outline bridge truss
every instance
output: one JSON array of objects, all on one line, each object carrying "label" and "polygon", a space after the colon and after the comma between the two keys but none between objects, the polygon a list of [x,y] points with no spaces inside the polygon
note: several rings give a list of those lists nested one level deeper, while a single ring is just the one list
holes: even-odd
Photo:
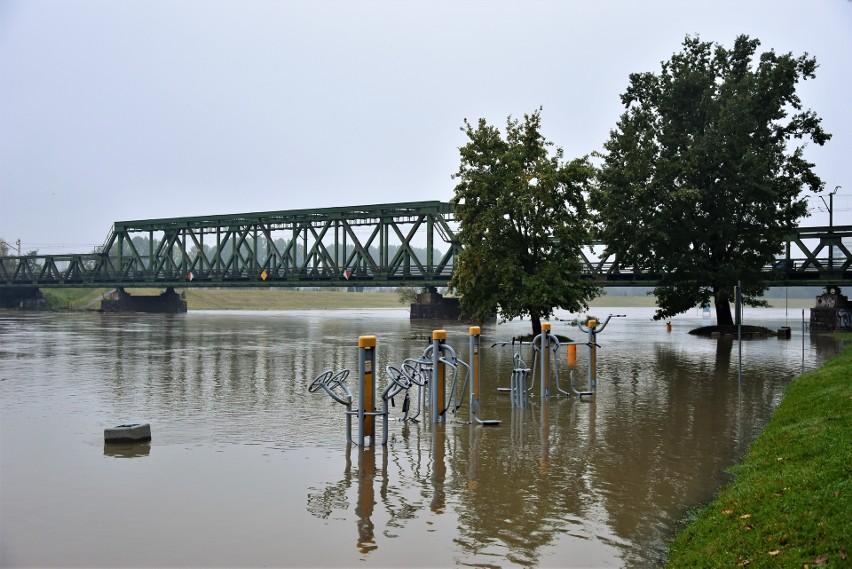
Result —
[{"label": "bridge truss", "polygon": [[[454,260],[461,248],[454,231],[456,227],[451,204],[436,201],[346,207],[116,222],[102,248],[90,254],[0,257],[0,289],[51,287],[349,287],[446,286],[452,273]],[[790,285],[852,285],[852,254],[843,239],[852,239],[852,226],[800,228],[786,239],[783,257],[764,269],[768,281]],[[621,265],[615,257],[606,255],[602,244],[595,244],[582,254],[586,276],[606,286],[654,286],[660,278]]]},{"label": "bridge truss", "polygon": [[116,222],[101,251],[91,254],[0,257],[0,286],[95,286],[99,287],[228,286],[444,286],[452,273],[453,261],[460,248],[453,231],[454,221],[451,204],[433,201],[364,206]]}]

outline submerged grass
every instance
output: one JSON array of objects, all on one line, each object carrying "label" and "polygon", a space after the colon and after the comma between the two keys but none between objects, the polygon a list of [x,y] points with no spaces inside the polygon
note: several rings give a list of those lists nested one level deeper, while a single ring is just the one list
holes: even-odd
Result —
[{"label": "submerged grass", "polygon": [[734,482],[721,490],[716,500],[695,513],[695,518],[673,542],[667,567],[782,567],[851,566],[849,555],[852,545],[852,345],[821,368],[796,378],[787,388],[782,402],[760,436],[751,446],[743,462],[732,469]]}]

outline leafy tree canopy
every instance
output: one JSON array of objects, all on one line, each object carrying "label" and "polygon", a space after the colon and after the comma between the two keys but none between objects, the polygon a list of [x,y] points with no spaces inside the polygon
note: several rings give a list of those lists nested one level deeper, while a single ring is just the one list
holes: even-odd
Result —
[{"label": "leafy tree canopy", "polygon": [[599,215],[599,236],[623,266],[632,266],[661,275],[656,318],[667,318],[714,299],[719,325],[732,324],[730,305],[735,285],[741,280],[745,304],[763,306],[759,298],[766,287],[761,271],[781,250],[784,237],[807,212],[802,190],[821,191],[824,185],[802,153],[808,139],[822,146],[829,138],[815,112],[804,109],[795,89],[799,81],[813,78],[817,65],[813,57],[767,52],[755,56],[760,41],[740,35],[731,50],[687,36],[682,51],[663,63],[659,73],[632,73],[626,92],[620,97],[625,109],[606,143],[597,186],[589,202]]},{"label": "leafy tree canopy", "polygon": [[597,286],[581,278],[581,246],[589,244],[588,215],[583,193],[588,191],[594,176],[594,169],[586,158],[564,162],[562,148],[549,153],[552,146],[540,133],[540,108],[520,122],[509,117],[504,134],[481,118],[475,127],[466,120],[463,130],[470,141],[460,149],[460,168],[454,177],[458,181],[452,201],[460,228],[457,235],[463,246],[450,283],[450,289],[461,295],[461,308],[478,320],[498,311],[504,321],[529,315],[535,333],[540,332],[541,320],[551,316],[555,308],[577,311],[587,308],[587,302],[600,292]]}]

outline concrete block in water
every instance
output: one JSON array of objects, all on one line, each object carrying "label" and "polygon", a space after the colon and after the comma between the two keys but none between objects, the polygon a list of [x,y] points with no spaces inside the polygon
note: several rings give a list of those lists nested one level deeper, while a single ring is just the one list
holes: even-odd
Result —
[{"label": "concrete block in water", "polygon": [[146,442],[151,440],[151,431],[150,424],[146,423],[139,423],[137,424],[127,424],[105,429],[104,434],[105,443],[123,443]]}]

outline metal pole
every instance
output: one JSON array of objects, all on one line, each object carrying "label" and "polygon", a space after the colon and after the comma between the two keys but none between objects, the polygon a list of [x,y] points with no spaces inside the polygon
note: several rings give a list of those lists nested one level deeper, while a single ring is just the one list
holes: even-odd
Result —
[{"label": "metal pole", "polygon": [[[829,210],[829,235],[833,234],[833,195],[842,187],[838,185],[829,195],[829,202],[827,205],[822,195],[820,198]],[[828,261],[829,267],[829,271],[833,271],[833,236],[829,238],[829,257]]]},{"label": "metal pole", "polygon": [[802,309],[802,372],[804,372],[804,363],[805,343],[805,311],[806,310]]},{"label": "metal pole", "polygon": [[444,421],[443,413],[445,406],[444,387],[445,389],[444,365],[440,360],[443,351],[442,348],[446,341],[446,330],[433,330],[433,337],[432,364],[432,377],[429,390],[432,419],[433,425]]},{"label": "metal pole", "polygon": [[479,408],[479,385],[480,371],[479,356],[481,337],[480,338],[481,329],[477,326],[473,326],[469,328],[470,339],[469,337],[469,358],[472,376],[470,384],[470,405],[471,423],[476,423],[477,415]]},{"label": "metal pole", "polygon": [[541,323],[540,345],[541,357],[540,390],[540,396],[543,401],[549,394],[549,387],[548,383],[549,371],[549,355],[550,333],[551,325],[549,322]]},{"label": "metal pole", "polygon": [[371,444],[375,443],[374,428],[374,416],[365,414],[375,412],[375,376],[373,371],[375,367],[375,356],[376,336],[361,336],[358,341],[359,353],[359,406],[358,410],[359,426],[358,445],[364,447],[366,437],[371,437]]},{"label": "metal pole", "polygon": [[741,332],[742,324],[741,281],[738,281],[735,297],[735,309],[737,317],[738,343],[738,382],[742,384],[742,336]]},{"label": "metal pole", "polygon": [[591,319],[585,324],[589,329],[588,337],[589,351],[589,388],[592,392],[596,392],[596,334],[595,329],[597,325],[597,320]]}]

